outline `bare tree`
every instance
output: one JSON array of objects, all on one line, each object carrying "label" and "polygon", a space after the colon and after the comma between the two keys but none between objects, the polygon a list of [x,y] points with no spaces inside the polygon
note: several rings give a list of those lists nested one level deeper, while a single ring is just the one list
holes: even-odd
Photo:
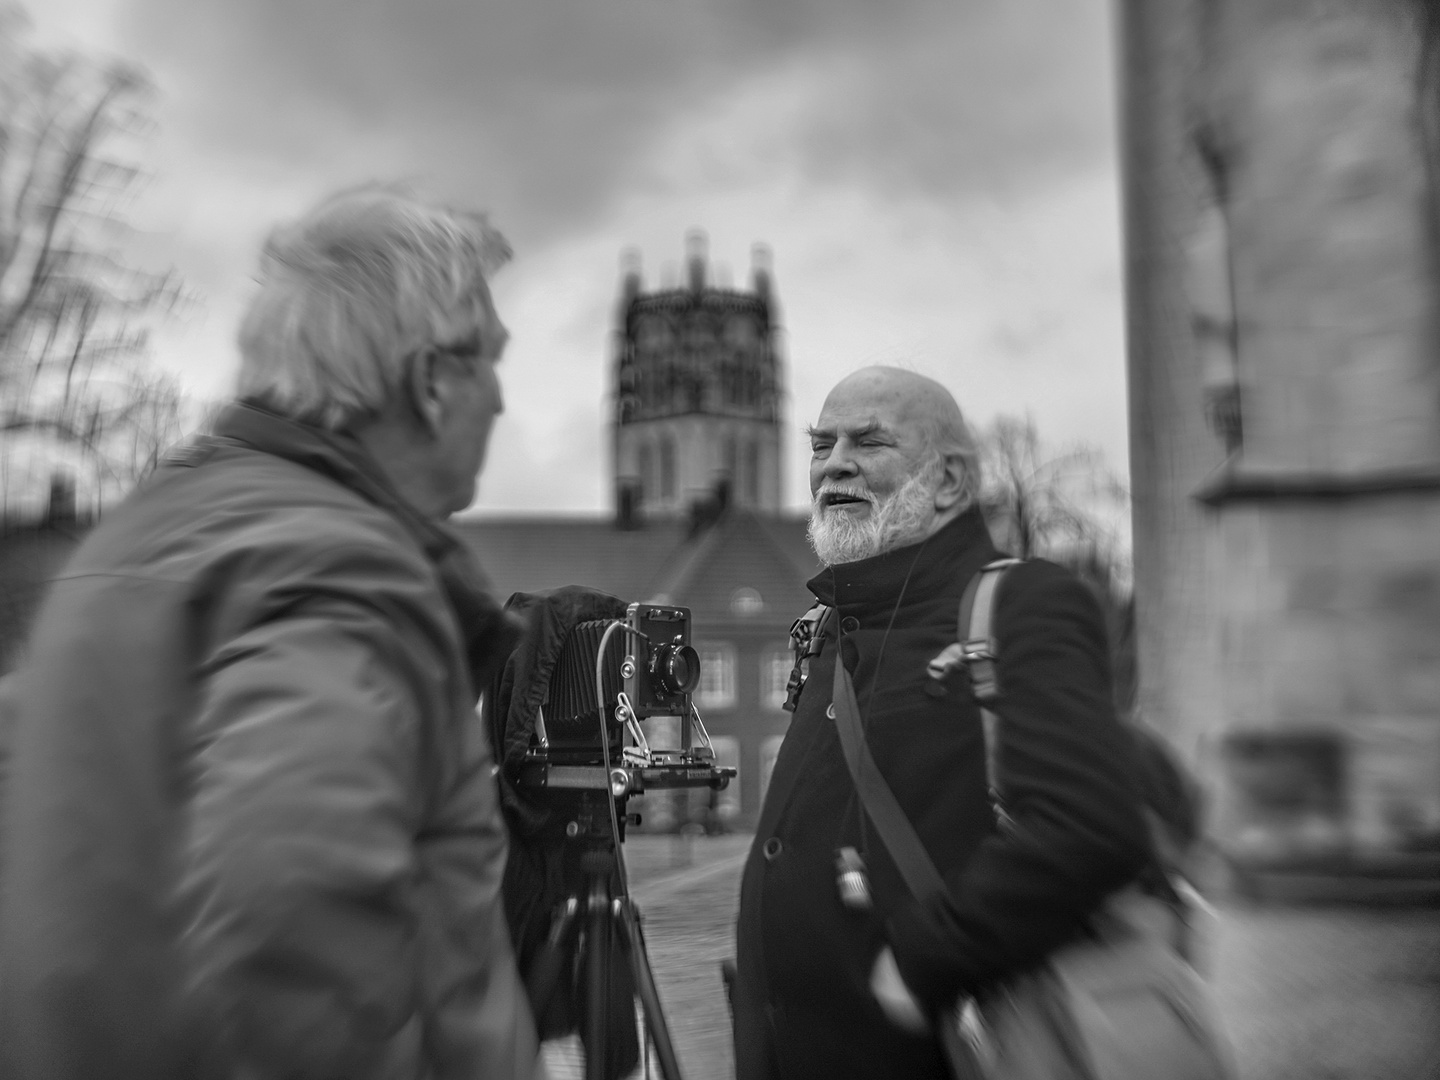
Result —
[{"label": "bare tree", "polygon": [[998,416],[980,436],[984,484],[981,502],[992,530],[1017,557],[1052,556],[1072,548],[1109,549],[1119,542],[1104,517],[1125,507],[1128,498],[1124,484],[1108,469],[1098,448],[1082,445],[1056,451],[1042,443],[1032,417]]},{"label": "bare tree", "polygon": [[1022,558],[1042,556],[1067,566],[1089,587],[1101,609],[1109,638],[1116,704],[1124,715],[1133,711],[1136,696],[1135,617],[1129,558],[1115,525],[1129,505],[1126,486],[1111,472],[1098,448],[1082,445],[1056,451],[1042,443],[1032,417],[1000,416],[980,436],[984,482],[981,504],[999,546]]},{"label": "bare tree", "polygon": [[147,320],[170,310],[182,295],[175,275],[136,269],[123,256],[130,233],[125,210],[140,176],[137,143],[150,127],[151,86],[141,72],[125,63],[99,64],[77,54],[48,54],[26,46],[24,15],[14,6],[0,6],[0,439],[24,433],[80,453],[100,488],[123,488],[156,459],[158,440],[177,433],[182,398],[174,382],[147,372]]}]

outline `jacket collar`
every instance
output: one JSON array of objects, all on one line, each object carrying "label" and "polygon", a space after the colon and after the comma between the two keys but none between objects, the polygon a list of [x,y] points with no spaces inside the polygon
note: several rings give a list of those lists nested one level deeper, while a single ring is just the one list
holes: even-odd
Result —
[{"label": "jacket collar", "polygon": [[349,434],[330,432],[278,415],[251,402],[240,402],[226,407],[214,423],[214,437],[287,459],[317,472],[354,491],[395,518],[416,540],[436,567],[463,634],[471,675],[476,689],[484,689],[500,663],[509,655],[519,637],[520,621],[502,610],[490,594],[490,585],[473,554],[452,532],[420,515],[392,485],[363,446]]},{"label": "jacket collar", "polygon": [[809,590],[824,604],[835,606],[861,617],[893,610],[902,592],[913,600],[927,599],[951,589],[960,572],[973,560],[976,569],[998,556],[980,511],[972,507],[927,539],[859,561],[828,567],[807,583]]},{"label": "jacket collar", "polygon": [[460,543],[449,531],[419,514],[391,484],[366,450],[351,434],[332,432],[276,414],[252,402],[239,402],[226,407],[214,423],[214,435],[285,459],[318,472],[352,490],[394,517],[410,532],[432,560],[440,560]]}]

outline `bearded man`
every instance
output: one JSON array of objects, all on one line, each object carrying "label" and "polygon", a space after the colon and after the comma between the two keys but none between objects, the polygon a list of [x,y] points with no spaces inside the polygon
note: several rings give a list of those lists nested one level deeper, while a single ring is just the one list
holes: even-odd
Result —
[{"label": "bearded man", "polygon": [[[811,430],[812,545],[827,568],[807,584],[819,601],[836,609],[798,697],[794,717],[776,763],[742,883],[734,996],[737,1080],[943,1077],[946,1069],[930,1020],[960,996],[981,993],[1083,932],[1086,917],[1105,896],[1134,877],[1145,862],[1147,843],[1137,786],[1133,745],[1113,713],[1106,637],[1099,607],[1082,583],[1055,564],[1033,559],[1010,570],[999,592],[994,628],[1000,647],[1001,770],[1012,828],[998,831],[987,791],[983,726],[963,670],[937,682],[926,665],[956,639],[958,605],[967,582],[997,554],[977,505],[979,473],[976,445],[951,394],[932,380],[897,368],[873,367],[854,372],[832,390]],[[945,881],[946,894],[926,905],[913,899],[859,802],[829,708],[837,655],[851,673],[871,754]],[[837,855],[847,847],[860,854],[874,902],[868,913],[844,905],[837,884]]]}]

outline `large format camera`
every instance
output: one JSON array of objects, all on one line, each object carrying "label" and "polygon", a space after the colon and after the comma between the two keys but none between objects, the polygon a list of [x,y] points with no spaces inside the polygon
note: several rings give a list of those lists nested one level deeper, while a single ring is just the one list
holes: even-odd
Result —
[{"label": "large format camera", "polygon": [[[691,616],[688,608],[650,603],[630,603],[623,620],[595,619],[574,623],[551,673],[521,777],[523,785],[554,788],[598,787],[596,769],[606,769],[605,784],[617,798],[659,787],[724,787],[734,770],[716,768],[710,740],[692,700],[700,679],[700,660],[691,642]],[[657,717],[677,717],[678,746],[654,746],[640,722]]]},{"label": "large format camera", "polygon": [[506,907],[533,1014],[545,1039],[578,1030],[585,1049],[587,1080],[617,1080],[633,1071],[641,1051],[636,1032],[636,997],[643,1007],[645,1026],[665,1080],[679,1080],[679,1070],[649,963],[638,913],[630,896],[622,849],[626,827],[639,819],[625,810],[629,798],[655,788],[724,788],[737,770],[716,765],[712,746],[692,699],[701,677],[688,608],[653,603],[630,603],[580,586],[567,586],[544,594],[515,593],[506,607],[525,617],[526,631],[492,687],[486,707],[509,795],[504,802],[514,842],[505,875]]}]

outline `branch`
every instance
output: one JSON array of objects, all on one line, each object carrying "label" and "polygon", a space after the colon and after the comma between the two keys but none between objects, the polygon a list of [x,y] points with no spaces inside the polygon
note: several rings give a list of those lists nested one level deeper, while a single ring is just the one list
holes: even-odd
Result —
[{"label": "branch", "polygon": [[118,68],[107,71],[104,89],[67,140],[63,155],[63,164],[42,215],[40,246],[26,292],[0,323],[0,342],[6,341],[39,295],[50,268],[49,259],[60,220],[71,206],[83,171],[107,114],[120,95],[136,88],[140,80],[132,73]]}]

